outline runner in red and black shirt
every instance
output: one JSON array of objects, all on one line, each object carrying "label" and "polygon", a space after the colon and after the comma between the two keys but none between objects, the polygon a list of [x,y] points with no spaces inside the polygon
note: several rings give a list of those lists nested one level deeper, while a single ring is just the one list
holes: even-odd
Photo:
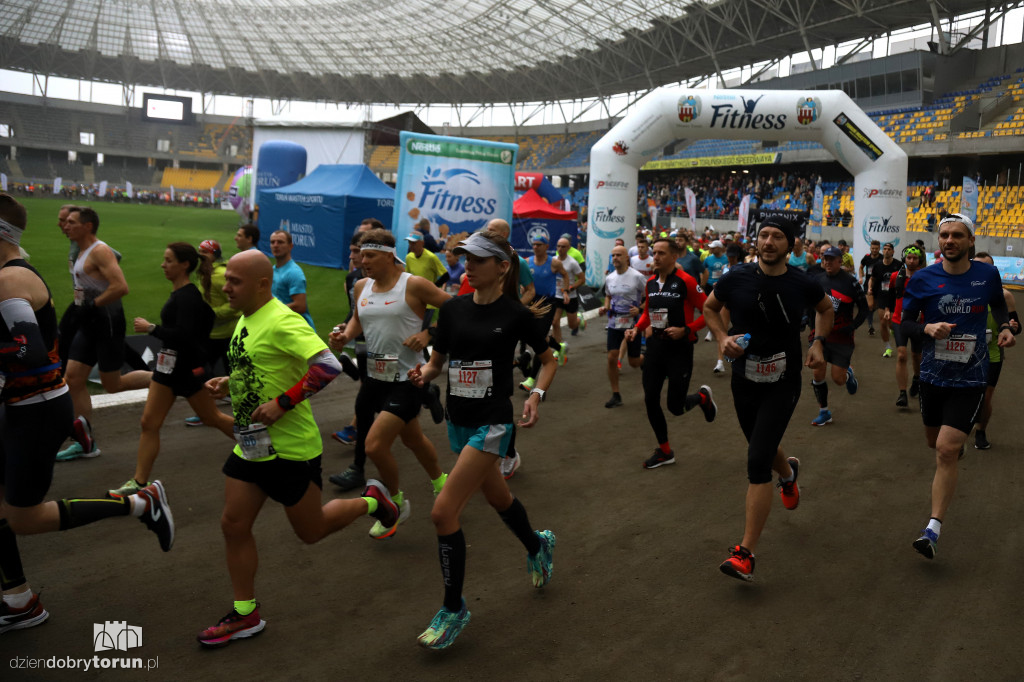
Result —
[{"label": "runner in red and black shirt", "polygon": [[[883,245],[882,252],[882,259],[873,266],[867,290],[868,300],[873,308],[884,312],[889,300],[889,288],[891,275],[903,266],[902,261],[894,258],[894,245],[890,242]],[[882,317],[880,328],[882,341],[887,345],[882,356],[887,358],[892,356],[892,345],[890,333],[890,321]]]},{"label": "runner in red and black shirt", "polygon": [[708,422],[713,421],[717,412],[710,387],[703,385],[697,393],[687,395],[693,366],[693,344],[697,339],[696,333],[704,326],[703,315],[693,319],[694,308],[702,310],[706,297],[694,279],[676,266],[678,248],[673,240],[662,238],[653,243],[654,275],[647,281],[644,311],[634,328],[627,331],[626,340],[631,343],[638,333],[650,329],[647,339],[647,351],[643,367],[643,384],[647,414],[659,446],[644,463],[645,468],[651,469],[674,462],[674,454],[669,444],[667,423],[661,407],[661,392],[667,377],[668,381],[667,407],[672,414],[677,416],[700,405]]},{"label": "runner in red and black shirt", "polygon": [[[854,346],[854,331],[866,320],[869,308],[863,289],[853,275],[841,269],[843,251],[837,247],[830,247],[821,255],[822,271],[813,275],[813,279],[820,284],[832,301],[834,313],[834,321],[831,332],[826,335],[824,354],[826,363],[831,365],[831,378],[837,386],[845,385],[851,395],[857,392],[858,384],[851,363]],[[822,426],[832,422],[832,414],[828,404],[828,388],[825,365],[813,370],[812,387],[819,406],[819,413],[811,425]],[[818,331],[811,331],[810,339],[817,335]],[[858,312],[854,316],[854,307]]]},{"label": "runner in red and black shirt", "polygon": [[891,320],[893,334],[897,349],[896,375],[899,393],[896,403],[897,407],[906,408],[909,404],[907,389],[907,346],[909,341],[911,346],[913,367],[913,377],[910,387],[910,397],[917,397],[919,393],[919,382],[922,348],[924,337],[920,334],[909,335],[901,329],[903,296],[908,282],[912,275],[923,267],[925,262],[924,251],[915,245],[911,245],[902,250],[903,267],[889,276],[888,298],[882,320]]}]

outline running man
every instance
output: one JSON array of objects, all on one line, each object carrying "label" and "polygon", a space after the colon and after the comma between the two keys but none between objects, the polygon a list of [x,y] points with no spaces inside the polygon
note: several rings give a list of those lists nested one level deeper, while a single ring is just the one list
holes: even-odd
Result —
[{"label": "running man", "polygon": [[654,273],[654,259],[650,252],[650,246],[645,236],[644,238],[638,238],[636,242],[637,254],[631,257],[630,266],[641,274],[646,278],[651,277]]},{"label": "running man", "polygon": [[641,367],[643,360],[641,353],[641,339],[636,337],[627,343],[625,339],[627,331],[635,326],[646,296],[647,282],[645,277],[628,265],[628,253],[624,246],[615,246],[611,253],[614,270],[606,276],[604,305],[597,311],[599,315],[608,315],[607,334],[607,371],[613,393],[611,399],[604,404],[607,409],[623,405],[619,389],[619,354],[621,346],[626,343],[629,365],[634,368]]},{"label": "running man", "polygon": [[[921,411],[928,447],[935,451],[936,470],[931,487],[931,514],[926,527],[913,543],[914,549],[930,560],[935,557],[942,524],[954,495],[958,476],[958,461],[967,438],[982,409],[988,373],[988,351],[985,339],[989,309],[997,325],[997,343],[1000,348],[1012,347],[1015,343],[999,274],[993,265],[969,259],[968,254],[975,241],[971,219],[960,214],[950,214],[938,224],[938,242],[943,258],[941,265],[925,268],[909,281],[904,294],[901,327],[907,334],[921,332],[925,334],[921,365]],[[923,322],[917,322],[919,314],[923,314]]]},{"label": "running man", "polygon": [[71,429],[74,405],[62,375],[58,351],[57,320],[49,288],[36,270],[20,257],[19,244],[27,224],[27,214],[23,206],[7,194],[0,194],[0,370],[6,378],[0,394],[5,412],[0,429],[0,591],[0,632],[33,627],[46,621],[49,615],[26,580],[15,536],[67,530],[116,516],[135,516],[157,535],[162,549],[169,552],[174,540],[174,522],[163,485],[158,481],[120,499],[67,499],[43,502],[51,484],[56,452]]},{"label": "running man", "polygon": [[923,251],[917,245],[910,245],[902,251],[903,264],[900,269],[889,276],[888,299],[882,322],[891,321],[893,335],[897,348],[896,375],[899,393],[896,406],[902,408],[908,407],[909,403],[907,392],[907,346],[910,345],[913,370],[913,377],[910,387],[910,397],[917,397],[919,393],[919,378],[924,338],[922,332],[917,330],[908,333],[902,326],[903,297],[906,286],[912,276],[923,267],[925,260]]},{"label": "running man", "polygon": [[[869,253],[862,257],[859,266],[859,282],[864,290],[868,290],[870,286],[870,282],[874,266],[884,258],[880,253],[881,243],[877,240],[871,240],[869,247]],[[868,330],[869,336],[874,336],[875,332],[874,323],[874,308],[869,297],[868,301],[869,305],[868,318],[869,328]]]},{"label": "running man", "polygon": [[396,524],[398,510],[384,485],[371,479],[361,498],[335,499],[321,506],[321,464],[322,442],[308,400],[342,372],[339,362],[309,325],[272,295],[273,268],[265,255],[255,249],[238,253],[228,261],[225,290],[232,305],[242,313],[231,341],[229,352],[230,376],[210,379],[205,385],[215,399],[231,393],[237,442],[222,469],[225,477],[225,500],[221,523],[234,599],[233,609],[216,624],[200,632],[196,639],[205,647],[219,647],[261,633],[265,626],[255,596],[255,579],[259,555],[251,528],[268,497],[281,504],[296,535],[307,544],[315,543],[367,514],[391,528]]},{"label": "running man", "polygon": [[[550,257],[548,253],[548,237],[537,232],[532,239],[533,255],[527,261],[533,282],[535,295],[533,301],[535,309],[548,311],[537,319],[537,324],[543,328],[542,332],[547,337],[549,346],[553,349],[557,361],[561,364],[565,361],[562,348],[551,333],[552,322],[556,311],[555,300],[557,287],[556,278],[564,276],[565,272],[560,262]],[[536,378],[540,372],[541,362],[539,355],[534,355],[531,364],[525,367],[526,379],[519,385],[522,390],[529,392],[536,386]]]},{"label": "running man", "polygon": [[[807,308],[815,311],[815,329],[822,334],[813,338],[805,364],[813,369],[824,368],[824,337],[832,330],[833,304],[820,285],[802,270],[786,265],[795,238],[796,224],[781,218],[770,218],[763,222],[757,234],[758,262],[734,266],[721,280],[704,307],[704,315],[724,355],[733,359],[732,394],[738,421],[748,443],[747,462],[748,489],[746,495],[744,535],[740,543],[730,549],[731,555],[719,568],[726,575],[748,581],[753,579],[756,548],[771,508],[773,470],[778,474],[784,508],[795,510],[799,503],[798,475],[800,463],[796,457],[786,457],[780,444],[800,396],[801,320]],[[731,312],[731,328],[727,331],[720,312],[727,306]],[[751,335],[746,350],[737,343],[746,334]]]},{"label": "running man", "polygon": [[886,243],[882,248],[882,259],[873,266],[867,290],[868,301],[871,306],[882,311],[880,325],[881,338],[886,347],[883,352],[883,357],[887,358],[891,357],[893,352],[891,336],[891,319],[884,316],[884,311],[889,304],[889,290],[891,282],[891,275],[901,269],[903,265],[902,261],[894,258],[894,247],[892,243]]},{"label": "running man", "polygon": [[[811,276],[828,295],[833,305],[834,317],[830,333],[820,335],[825,336],[824,353],[826,365],[831,365],[831,379],[838,386],[844,385],[851,396],[858,390],[858,384],[851,362],[855,344],[854,333],[867,317],[868,305],[862,288],[853,275],[841,269],[843,252],[835,246],[828,248],[821,256],[822,271]],[[828,384],[826,378],[826,366],[813,369],[812,388],[819,407],[819,413],[810,423],[815,426],[824,426],[834,420],[828,402]],[[819,335],[818,330],[812,330],[811,337]],[[852,314],[856,305],[857,315]]]},{"label": "running man", "polygon": [[527,397],[518,426],[530,429],[539,418],[539,405],[556,372],[556,360],[534,318],[538,308],[525,308],[518,299],[518,260],[512,247],[494,230],[485,230],[457,243],[456,252],[466,254],[467,277],[476,291],[470,296],[460,296],[441,306],[434,347],[429,364],[412,368],[408,377],[418,386],[439,376],[448,357],[447,413],[450,446],[459,457],[430,514],[437,532],[438,552],[445,587],[443,605],[418,640],[422,646],[433,649],[448,648],[471,618],[463,593],[467,549],[460,518],[469,499],[479,490],[527,551],[527,567],[534,588],[544,587],[552,577],[555,536],[550,530],[534,531],[522,503],[511,494],[496,462],[512,455],[511,439],[515,429],[511,399],[513,392],[513,358],[518,342],[527,341],[541,359],[542,367],[535,386]]},{"label": "running man", "polygon": [[357,430],[356,461],[369,456],[377,468],[384,486],[395,492],[393,501],[401,511],[397,524],[376,523],[370,530],[371,537],[378,539],[390,537],[411,514],[411,506],[399,484],[399,469],[391,450],[397,437],[412,451],[430,479],[435,495],[442,489],[446,476],[439,467],[435,448],[422,432],[418,418],[422,402],[422,391],[408,380],[408,371],[415,367],[424,348],[430,343],[435,328],[421,329],[428,304],[439,306],[452,297],[428,280],[405,272],[403,262],[396,256],[394,236],[386,230],[374,229],[363,233],[360,242],[360,252],[365,278],[355,285],[355,314],[343,329],[330,334],[330,346],[338,352],[352,339],[365,335],[367,348],[367,378],[362,382],[355,404]]},{"label": "running man", "polygon": [[567,351],[567,347],[562,341],[562,335],[560,323],[563,310],[566,314],[568,326],[574,336],[580,325],[580,318],[577,314],[580,302],[577,289],[585,284],[583,270],[577,261],[567,254],[571,245],[569,238],[563,237],[558,240],[556,247],[556,257],[552,260],[559,262],[564,273],[563,277],[556,278],[555,312],[552,324],[552,334],[564,355]]},{"label": "running man", "polygon": [[281,230],[277,230],[270,235],[270,249],[275,262],[273,269],[273,295],[287,307],[300,315],[315,331],[315,325],[308,309],[306,278],[301,268],[292,258],[293,243],[291,233]]},{"label": "running man", "polygon": [[65,233],[80,249],[74,265],[74,302],[77,308],[76,332],[69,342],[67,370],[65,377],[75,407],[75,432],[81,434],[79,440],[91,445],[87,448],[77,441],[57,455],[58,461],[96,457],[101,453],[91,432],[92,403],[87,383],[93,367],[98,364],[101,384],[108,393],[147,388],[152,372],[139,370],[122,375],[121,370],[125,358],[124,347],[126,323],[121,300],[130,291],[113,250],[96,236],[100,220],[95,211],[89,208],[81,208],[70,212],[65,222]]},{"label": "running man", "polygon": [[237,247],[240,253],[249,250],[258,249],[258,244],[260,237],[260,232],[257,226],[251,223],[240,226],[234,238]]},{"label": "running man", "polygon": [[709,386],[702,385],[697,393],[687,395],[693,368],[693,344],[697,339],[696,333],[705,325],[703,316],[693,319],[694,308],[702,311],[706,297],[693,278],[678,268],[675,261],[679,254],[675,241],[668,238],[657,238],[653,245],[655,274],[646,282],[646,297],[643,312],[636,325],[627,331],[625,337],[628,344],[638,341],[638,334],[650,328],[647,338],[647,352],[643,363],[642,378],[647,416],[659,447],[643,463],[644,469],[653,469],[676,462],[669,442],[667,422],[661,406],[661,392],[667,378],[667,407],[673,415],[678,416],[699,406],[708,422],[713,422],[718,411]]}]

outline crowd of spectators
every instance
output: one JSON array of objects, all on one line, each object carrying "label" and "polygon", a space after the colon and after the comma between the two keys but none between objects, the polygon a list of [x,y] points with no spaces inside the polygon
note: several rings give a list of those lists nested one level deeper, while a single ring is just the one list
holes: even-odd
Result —
[{"label": "crowd of spectators", "polygon": [[26,196],[43,198],[52,197],[60,197],[69,201],[104,201],[122,203],[138,203],[156,205],[168,205],[219,208],[225,193],[216,190],[211,201],[210,191],[196,191],[176,190],[172,199],[170,189],[157,191],[141,189],[134,189],[130,198],[125,187],[108,186],[105,193],[100,193],[98,184],[87,184],[73,183],[63,184],[58,192],[54,193],[52,183],[15,183],[8,184],[8,192],[15,196]]}]

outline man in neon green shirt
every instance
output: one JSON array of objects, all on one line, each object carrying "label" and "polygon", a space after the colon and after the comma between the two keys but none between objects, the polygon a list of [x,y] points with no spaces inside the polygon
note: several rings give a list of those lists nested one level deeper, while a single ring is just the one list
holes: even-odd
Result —
[{"label": "man in neon green shirt", "polygon": [[413,275],[422,277],[440,287],[444,286],[448,277],[448,270],[437,255],[425,248],[423,235],[414,230],[406,239],[409,244],[409,251],[406,257],[406,271]]},{"label": "man in neon green shirt", "polygon": [[567,255],[575,260],[585,272],[585,258],[582,252],[572,245],[572,237],[567,233],[561,235],[561,238],[568,240],[570,244]]},{"label": "man in neon green shirt", "polygon": [[260,252],[252,249],[233,256],[226,267],[224,291],[231,306],[241,312],[228,352],[232,376],[211,379],[206,386],[216,397],[223,397],[230,386],[238,443],[222,469],[225,476],[225,503],[221,521],[234,596],[234,609],[219,622],[200,633],[196,639],[206,647],[223,647],[232,640],[254,636],[265,628],[255,598],[255,577],[258,559],[252,528],[259,512],[268,497],[284,505],[293,530],[305,543],[314,543],[369,513],[389,528],[397,523],[398,511],[384,485],[371,479],[361,498],[332,500],[321,507],[321,439],[307,399],[319,391],[341,371],[340,364],[304,319],[272,296],[273,269],[268,259]]}]

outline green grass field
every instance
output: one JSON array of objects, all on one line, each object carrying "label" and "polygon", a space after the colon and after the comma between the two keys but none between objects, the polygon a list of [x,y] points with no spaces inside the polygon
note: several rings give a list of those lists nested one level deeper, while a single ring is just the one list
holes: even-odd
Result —
[{"label": "green grass field", "polygon": [[[92,206],[101,217],[98,237],[123,254],[121,265],[131,291],[123,301],[128,325],[128,333],[132,333],[132,321],[137,315],[158,323],[160,310],[171,292],[170,284],[164,277],[160,266],[167,243],[184,241],[197,246],[204,239],[216,239],[221,245],[226,259],[237,252],[233,238],[239,223],[238,215],[232,211],[179,207],[123,204],[96,202],[85,204]],[[73,291],[67,267],[68,240],[57,227],[57,212],[66,199],[19,198],[28,211],[28,227],[21,244],[31,256],[31,262],[43,275],[50,287],[59,316],[71,300]],[[309,309],[321,337],[325,338],[334,324],[343,320],[349,311],[344,285],[345,271],[302,265],[307,279]],[[269,233],[261,236],[261,240],[269,239]]]}]

